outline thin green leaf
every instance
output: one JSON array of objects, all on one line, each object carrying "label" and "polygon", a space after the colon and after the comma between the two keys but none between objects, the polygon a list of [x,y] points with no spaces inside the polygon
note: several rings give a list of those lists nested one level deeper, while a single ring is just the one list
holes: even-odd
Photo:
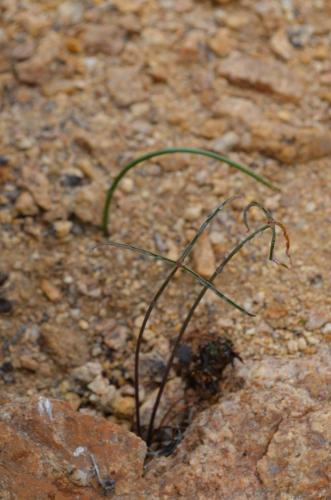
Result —
[{"label": "thin green leaf", "polygon": [[168,154],[183,153],[193,154],[208,157],[223,162],[233,167],[251,177],[273,190],[278,191],[280,190],[267,179],[261,175],[256,174],[253,170],[239,163],[212,151],[196,148],[176,147],[174,148],[167,148],[151,152],[143,155],[125,165],[119,173],[114,179],[110,187],[107,192],[103,211],[102,224],[102,228],[105,235],[107,235],[108,231],[110,207],[114,193],[121,180],[126,174],[126,173],[137,165],[152,158]]}]

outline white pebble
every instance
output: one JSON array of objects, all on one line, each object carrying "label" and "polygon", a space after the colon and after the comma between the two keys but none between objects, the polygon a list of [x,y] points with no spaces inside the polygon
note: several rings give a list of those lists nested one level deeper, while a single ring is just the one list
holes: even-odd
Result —
[{"label": "white pebble", "polygon": [[134,185],[133,180],[130,178],[126,178],[122,180],[121,186],[122,190],[126,193],[130,193],[133,191]]},{"label": "white pebble", "polygon": [[202,206],[200,205],[193,205],[191,206],[186,208],[185,213],[185,219],[189,221],[193,221],[197,219],[201,216],[202,210]]},{"label": "white pebble", "polygon": [[289,340],[291,341],[288,341],[287,346],[288,352],[291,354],[296,353],[298,350],[298,345],[297,341],[293,340]]},{"label": "white pebble", "polygon": [[327,323],[322,329],[322,333],[324,334],[328,334],[331,333],[331,323]]},{"label": "white pebble", "polygon": [[298,338],[297,344],[300,351],[304,351],[307,347],[307,343],[305,339],[302,336],[299,340]]}]

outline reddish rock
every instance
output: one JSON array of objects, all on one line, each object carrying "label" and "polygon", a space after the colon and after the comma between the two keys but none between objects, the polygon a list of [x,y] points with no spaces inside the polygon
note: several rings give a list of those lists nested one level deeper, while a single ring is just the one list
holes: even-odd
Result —
[{"label": "reddish rock", "polygon": [[272,491],[290,492],[295,498],[329,498],[331,493],[331,405],[325,405],[319,409],[281,423],[273,436],[266,453],[256,466],[259,477],[265,486]]},{"label": "reddish rock", "polygon": [[67,403],[40,397],[28,401],[24,399],[2,405],[0,411],[0,488],[1,498],[17,498],[31,500],[48,498],[65,499],[77,498],[87,500],[104,499],[104,490],[99,483],[93,464],[94,458],[102,483],[111,479],[115,481],[115,495],[133,499],[141,477],[145,451],[145,445],[139,438],[104,419],[81,414],[72,411]]},{"label": "reddish rock", "polygon": [[287,101],[298,101],[303,93],[302,83],[298,81],[294,74],[279,62],[271,62],[261,59],[253,58],[246,55],[233,54],[219,64],[219,74],[224,77],[232,83],[236,85],[250,87],[262,92],[271,93],[280,98]]},{"label": "reddish rock", "polygon": [[153,463],[147,475],[151,491],[158,498],[170,497],[225,499],[229,498],[274,499],[291,497],[308,499],[329,498],[331,494],[331,441],[330,437],[331,421],[331,353],[329,348],[310,358],[286,359],[267,358],[259,362],[249,362],[239,367],[237,374],[223,390],[228,393],[216,404],[198,416],[189,429],[176,455]]}]

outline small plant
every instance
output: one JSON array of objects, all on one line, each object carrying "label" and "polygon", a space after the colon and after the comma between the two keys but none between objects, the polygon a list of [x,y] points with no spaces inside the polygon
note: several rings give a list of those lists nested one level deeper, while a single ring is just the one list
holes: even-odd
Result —
[{"label": "small plant", "polygon": [[[119,248],[126,249],[163,261],[172,266],[170,271],[161,285],[154,295],[146,311],[138,336],[135,353],[135,368],[134,379],[135,401],[135,422],[137,434],[145,439],[150,453],[156,455],[152,447],[155,441],[162,442],[162,449],[158,450],[158,454],[168,455],[179,442],[182,436],[181,429],[174,429],[161,423],[158,429],[155,429],[155,421],[163,393],[176,355],[179,351],[184,335],[196,309],[207,291],[211,290],[222,300],[242,313],[251,316],[255,316],[215,287],[213,283],[217,277],[221,274],[226,266],[248,242],[267,230],[271,230],[271,240],[269,254],[269,260],[278,263],[274,255],[276,239],[276,225],[280,228],[285,238],[287,255],[289,255],[289,238],[284,226],[273,219],[272,214],[257,202],[250,203],[243,212],[243,220],[249,232],[248,215],[250,208],[257,207],[262,211],[266,218],[265,224],[252,231],[233,248],[222,261],[208,280],[204,278],[187,266],[184,263],[198,240],[218,213],[222,210],[231,199],[220,204],[206,219],[176,261],[135,246],[110,240],[103,244]],[[185,272],[191,276],[203,287],[189,310],[175,341],[165,368],[161,382],[151,413],[147,431],[143,433],[140,416],[139,371],[140,355],[143,335],[152,312],[161,296],[178,270]],[[186,152],[211,157],[231,165],[272,189],[278,189],[266,179],[256,174],[249,169],[228,159],[209,151],[187,148],[174,148],[153,152],[140,157],[125,166],[114,180],[107,194],[104,209],[102,227],[107,235],[109,219],[109,209],[115,189],[122,178],[130,169],[143,161],[153,157],[169,153]],[[204,363],[207,358],[213,366],[209,371],[214,383],[220,377],[226,364],[232,363],[235,357],[241,359],[239,355],[233,350],[231,341],[221,343],[219,339],[214,339],[201,348],[199,357],[194,360],[194,371],[207,373]],[[160,440],[160,435],[168,435],[168,440]],[[168,415],[168,411],[161,421],[166,422]],[[195,374],[191,373],[192,381]],[[191,376],[187,373],[186,378]]]}]

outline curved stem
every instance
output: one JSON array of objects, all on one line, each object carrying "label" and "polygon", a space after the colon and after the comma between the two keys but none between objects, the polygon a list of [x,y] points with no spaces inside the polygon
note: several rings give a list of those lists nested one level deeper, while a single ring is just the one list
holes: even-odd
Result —
[{"label": "curved stem", "polygon": [[287,268],[288,267],[285,263],[280,263],[274,256],[274,252],[276,240],[276,225],[280,228],[283,234],[285,240],[286,246],[286,254],[291,264],[290,247],[290,239],[286,227],[281,223],[275,220],[270,210],[267,209],[262,205],[254,200],[245,207],[243,212],[243,216],[244,224],[249,232],[248,215],[248,211],[253,207],[257,207],[265,214],[267,221],[272,227],[272,237],[270,247],[269,256],[269,260],[270,260]]},{"label": "curved stem", "polygon": [[228,158],[211,151],[197,148],[175,147],[173,148],[167,148],[155,151],[145,154],[130,162],[126,165],[114,179],[110,187],[107,192],[103,211],[102,224],[102,228],[105,235],[108,235],[109,213],[110,206],[112,201],[113,195],[121,179],[125,176],[127,172],[137,165],[149,159],[167,154],[182,153],[186,153],[199,155],[211,158],[225,163],[237,169],[273,190],[279,191],[279,188],[277,187],[264,177],[255,173],[254,171],[247,167]]},{"label": "curved stem", "polygon": [[248,232],[250,229],[248,222],[248,214],[249,210],[253,207],[256,207],[260,209],[264,214],[265,215],[268,222],[272,223],[272,234],[269,253],[269,260],[273,261],[278,263],[274,257],[274,252],[276,240],[276,232],[274,220],[271,211],[267,209],[261,204],[255,201],[252,201],[247,205],[243,211],[243,220],[245,225],[247,229]]},{"label": "curved stem", "polygon": [[[160,401],[164,391],[173,362],[177,349],[190,322],[196,309],[207,291],[207,287],[204,287],[199,294],[186,317],[176,340],[167,364],[162,380],[152,411],[149,424],[147,439],[147,447],[151,445],[153,439],[154,425],[155,420]],[[245,244],[259,234],[267,230],[272,228],[270,224],[265,224],[246,237],[237,245],[232,250],[217,268],[208,281],[213,282],[232,258],[238,253]]]}]

